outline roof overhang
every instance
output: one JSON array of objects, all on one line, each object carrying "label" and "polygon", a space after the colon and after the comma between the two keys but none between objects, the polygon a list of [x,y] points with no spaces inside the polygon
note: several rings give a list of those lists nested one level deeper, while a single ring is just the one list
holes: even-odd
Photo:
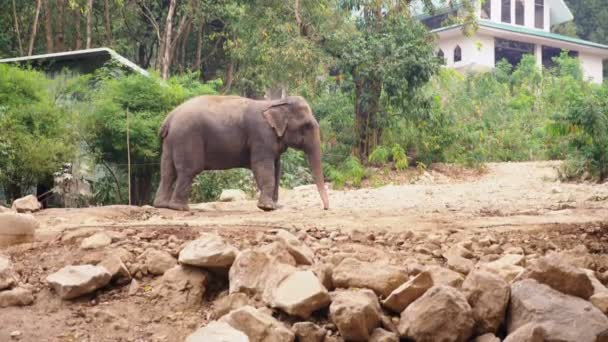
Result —
[{"label": "roof overhang", "polygon": [[[603,57],[604,59],[608,59],[608,46],[592,42],[553,33],[542,30],[527,28],[527,27],[498,23],[487,20],[479,20],[479,27],[477,34],[487,35],[507,39],[551,46],[563,49],[589,53]],[[450,38],[458,35],[462,35],[462,25],[454,25],[430,31],[434,33],[438,34],[440,38]]]},{"label": "roof overhang", "polygon": [[550,8],[550,14],[551,24],[554,25],[560,24],[565,22],[572,21],[574,18],[573,14],[563,0],[547,0]]},{"label": "roof overhang", "polygon": [[87,62],[90,64],[90,68],[95,68],[99,67],[109,60],[114,60],[135,72],[145,76],[149,76],[148,72],[129,60],[115,52],[114,50],[104,47],[102,48],[97,48],[63,52],[37,55],[12,58],[0,59],[0,63],[36,64],[37,65],[54,65],[58,67],[68,66],[70,63]]}]

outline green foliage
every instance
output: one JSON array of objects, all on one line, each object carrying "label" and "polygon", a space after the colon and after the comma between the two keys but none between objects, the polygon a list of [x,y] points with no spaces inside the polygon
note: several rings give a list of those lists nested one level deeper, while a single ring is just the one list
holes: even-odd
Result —
[{"label": "green foliage", "polygon": [[47,182],[52,173],[59,170],[62,163],[69,161],[74,153],[73,119],[68,112],[64,111],[56,101],[50,86],[51,82],[42,73],[26,69],[21,69],[4,64],[0,64],[0,133],[0,185],[9,197],[14,199],[30,188],[40,182]]},{"label": "green foliage", "polygon": [[332,181],[335,188],[338,189],[348,186],[359,187],[362,181],[367,175],[365,169],[359,160],[355,157],[351,156],[344,161],[339,167],[335,168],[331,167],[329,172],[331,181]]},{"label": "green foliage", "polygon": [[403,170],[407,169],[409,165],[406,153],[404,149],[400,146],[398,144],[394,144],[393,148],[389,148],[384,146],[378,146],[370,156],[369,159],[370,164],[377,166],[382,166],[387,164],[391,159],[394,163],[394,165],[397,170]]},{"label": "green foliage", "polygon": [[193,182],[190,198],[191,202],[200,202],[217,201],[223,189],[240,189],[252,196],[255,194],[256,188],[254,180],[251,171],[246,169],[231,169],[233,170],[219,171],[206,171],[198,175]]},{"label": "green foliage", "polygon": [[408,168],[409,164],[405,150],[400,146],[395,144],[392,149],[391,151],[392,153],[392,157],[395,163],[395,168],[398,170],[404,170]]},{"label": "green foliage", "polygon": [[391,152],[387,147],[381,146],[379,146],[375,148],[375,149],[370,155],[368,159],[369,163],[376,166],[381,166],[386,164],[391,156]]},{"label": "green foliage", "polygon": [[303,152],[289,149],[281,157],[282,170],[281,185],[282,187],[291,188],[298,186],[313,183],[313,178],[306,160],[306,156]]}]

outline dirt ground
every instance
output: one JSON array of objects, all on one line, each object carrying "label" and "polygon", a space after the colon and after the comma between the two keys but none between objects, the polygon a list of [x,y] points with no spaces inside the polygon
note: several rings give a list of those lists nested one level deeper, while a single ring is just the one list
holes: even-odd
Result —
[{"label": "dirt ground", "polygon": [[139,290],[129,295],[129,283],[111,286],[73,301],[62,301],[46,287],[45,276],[67,265],[96,262],[104,251],[83,251],[79,247],[82,238],[100,230],[119,232],[121,239],[113,243],[113,247],[123,247],[135,254],[151,247],[165,250],[176,255],[182,245],[204,231],[216,232],[240,249],[267,243],[271,230],[281,228],[294,232],[315,250],[317,259],[330,263],[350,253],[362,255],[372,261],[382,260],[399,266],[414,258],[423,264],[444,262],[440,252],[434,252],[459,240],[491,237],[504,247],[522,247],[527,255],[543,254],[550,250],[565,250],[584,244],[597,260],[596,272],[605,272],[608,264],[604,259],[608,249],[608,184],[568,184],[557,181],[556,162],[488,164],[484,172],[476,173],[438,165],[425,173],[397,178],[401,184],[345,191],[329,190],[330,210],[324,212],[314,187],[308,186],[283,192],[280,197],[281,209],[267,213],[257,210],[254,201],[192,205],[187,213],[143,207],[116,206],[79,209],[50,209],[34,214],[41,224],[34,243],[10,247],[3,252],[11,257],[23,282],[30,284],[35,294],[35,303],[29,307],[0,309],[0,341],[11,341],[10,333],[19,330],[21,341],[182,341],[187,335],[210,319],[214,299],[226,292],[226,282],[220,279],[208,287],[203,306],[194,312],[182,312],[160,302],[153,295],[154,277],[141,276]]}]

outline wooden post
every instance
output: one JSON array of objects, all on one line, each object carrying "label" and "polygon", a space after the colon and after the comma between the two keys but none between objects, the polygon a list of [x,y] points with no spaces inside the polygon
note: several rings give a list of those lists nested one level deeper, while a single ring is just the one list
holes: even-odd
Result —
[{"label": "wooden post", "polygon": [[129,122],[129,112],[127,109],[126,114],[126,128],[127,144],[128,174],[128,204],[130,205],[132,204],[131,193],[131,168],[130,147],[130,143]]}]

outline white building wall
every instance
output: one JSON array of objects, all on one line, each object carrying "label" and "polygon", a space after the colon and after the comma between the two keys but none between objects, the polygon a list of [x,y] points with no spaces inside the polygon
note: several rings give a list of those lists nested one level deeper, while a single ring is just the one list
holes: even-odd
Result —
[{"label": "white building wall", "polygon": [[[456,68],[463,68],[472,65],[478,67],[490,69],[494,67],[494,37],[476,34],[470,37],[466,37],[460,33],[459,34],[449,38],[442,39],[438,42],[438,46],[444,53],[446,60],[446,66]],[[460,46],[462,53],[462,60],[459,62],[454,62],[454,52],[457,46]]]},{"label": "white building wall", "polygon": [[603,62],[602,57],[590,54],[584,53],[579,53],[579,58],[581,63],[583,74],[585,79],[589,79],[593,82],[602,84],[603,80]]},{"label": "white building wall", "polygon": [[[535,0],[524,0],[524,26],[531,28],[535,28]],[[485,0],[491,2],[491,20],[497,22],[502,22],[502,0]],[[544,11],[544,31],[550,31],[550,1],[545,0]],[[511,5],[510,9],[511,17],[511,24],[515,25],[516,19],[515,15],[516,13],[516,0],[511,0]],[[477,13],[480,13],[479,8]]]}]

